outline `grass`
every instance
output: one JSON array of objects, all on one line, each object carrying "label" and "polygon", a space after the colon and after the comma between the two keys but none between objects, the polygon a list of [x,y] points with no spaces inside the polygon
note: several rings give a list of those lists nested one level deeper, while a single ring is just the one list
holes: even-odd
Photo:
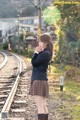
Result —
[{"label": "grass", "polygon": [[[65,66],[64,65],[64,70],[61,68],[61,67],[62,66],[58,65],[55,64],[51,66],[51,72],[49,74],[49,78],[52,83],[53,79],[55,80],[59,80],[59,76],[62,75],[64,75],[64,71],[69,69],[71,68],[75,70],[76,74],[76,79],[75,80],[73,76],[71,79],[71,77],[67,79],[64,80],[64,90],[61,95],[60,89],[59,87],[57,88],[52,87],[54,86],[50,86],[50,90],[51,94],[54,93],[56,98],[61,99],[63,103],[63,105],[66,107],[59,108],[60,112],[63,112],[61,113],[65,112],[66,115],[66,111],[68,113],[67,116],[67,120],[69,120],[68,117],[71,116],[72,116],[73,120],[80,120],[80,82],[76,80],[78,79],[77,78],[80,78],[80,72],[79,68],[75,68],[74,66],[67,65],[69,66]],[[53,99],[54,101],[54,96]]]},{"label": "grass", "polygon": [[80,103],[78,106],[74,106],[73,109],[73,114],[74,120],[80,120]]},{"label": "grass", "polygon": [[[64,96],[62,96],[66,98],[64,99],[69,100],[68,105],[68,107],[69,105],[71,110],[72,108],[72,113],[71,113],[73,117],[74,120],[80,120],[80,83],[76,81],[72,80],[74,81],[66,81],[65,83],[66,91]],[[72,105],[70,105],[71,103],[72,101]],[[65,97],[65,96],[66,96],[67,97]],[[70,114],[70,113],[69,112],[69,114]]]},{"label": "grass", "polygon": [[76,81],[72,80],[74,81],[70,80],[72,81],[68,80],[70,81],[65,81],[66,92],[67,91],[68,91],[76,96],[80,95],[80,83]]}]

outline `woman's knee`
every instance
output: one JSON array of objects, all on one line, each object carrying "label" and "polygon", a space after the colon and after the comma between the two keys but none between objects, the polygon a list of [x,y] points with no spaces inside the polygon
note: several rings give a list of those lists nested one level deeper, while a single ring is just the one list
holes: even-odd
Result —
[{"label": "woman's knee", "polygon": [[38,106],[44,107],[45,105],[45,98],[41,96],[35,96],[34,98],[37,105]]}]

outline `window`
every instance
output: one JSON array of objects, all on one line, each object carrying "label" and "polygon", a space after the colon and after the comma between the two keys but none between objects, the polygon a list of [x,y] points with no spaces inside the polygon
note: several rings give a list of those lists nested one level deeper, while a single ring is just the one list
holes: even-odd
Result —
[{"label": "window", "polygon": [[27,27],[27,31],[30,32],[30,27]]}]

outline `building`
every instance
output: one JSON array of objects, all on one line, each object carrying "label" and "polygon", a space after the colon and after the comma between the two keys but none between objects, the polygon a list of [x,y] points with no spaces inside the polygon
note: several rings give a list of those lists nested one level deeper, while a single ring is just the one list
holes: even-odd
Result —
[{"label": "building", "polygon": [[16,26],[15,22],[11,21],[11,22],[6,20],[5,18],[5,21],[1,19],[0,20],[0,43],[5,43],[7,41],[8,37],[14,34],[15,34]]},{"label": "building", "polygon": [[24,45],[25,43],[25,48],[30,49],[32,49],[36,47],[37,43],[37,41],[35,37],[31,36],[30,36],[26,38],[25,37]]},{"label": "building", "polygon": [[[18,37],[20,32],[24,31],[25,33],[29,32],[34,34],[34,36],[37,36],[38,32],[39,19],[38,16],[34,16],[30,17],[26,17],[12,18],[6,18],[3,20],[4,19],[0,19],[1,23],[0,21],[0,40],[2,41],[3,38],[3,44],[6,40],[6,38],[8,38],[10,36],[17,36]],[[43,33],[46,32],[47,28],[46,30],[46,25],[44,20],[42,16],[42,24],[41,22],[42,26],[42,31]]]},{"label": "building", "polygon": [[[38,18],[39,20],[38,16],[35,16],[31,17],[25,17],[19,18],[19,28],[22,29],[23,29],[27,32],[33,32],[35,36],[36,34],[37,36],[38,26],[39,23],[38,20],[39,22]],[[45,23],[42,17],[42,29],[43,33],[45,30],[44,25],[45,27]]]}]

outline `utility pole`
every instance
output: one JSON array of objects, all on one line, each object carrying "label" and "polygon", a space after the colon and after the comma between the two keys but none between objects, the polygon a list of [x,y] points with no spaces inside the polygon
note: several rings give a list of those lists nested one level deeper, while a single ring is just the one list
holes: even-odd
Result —
[{"label": "utility pole", "polygon": [[[34,8],[35,6],[37,10],[38,8],[38,17],[39,21],[38,26],[38,30],[37,35],[40,36],[42,32],[42,25],[41,24],[42,22],[41,13],[42,15],[41,10],[41,0],[34,0],[34,2],[31,1],[33,0],[29,0],[34,6]],[[35,3],[36,3],[36,4],[35,5]]]},{"label": "utility pole", "polygon": [[18,16],[18,54],[20,54],[20,39],[19,28],[19,14]]},{"label": "utility pole", "polygon": [[41,0],[37,1],[39,2],[38,13],[39,20],[38,31],[38,36],[40,36],[42,32],[42,27],[41,22],[42,24],[41,13]]},{"label": "utility pole", "polygon": [[39,0],[39,7],[38,11],[39,19],[39,27],[41,30],[41,0]]}]

